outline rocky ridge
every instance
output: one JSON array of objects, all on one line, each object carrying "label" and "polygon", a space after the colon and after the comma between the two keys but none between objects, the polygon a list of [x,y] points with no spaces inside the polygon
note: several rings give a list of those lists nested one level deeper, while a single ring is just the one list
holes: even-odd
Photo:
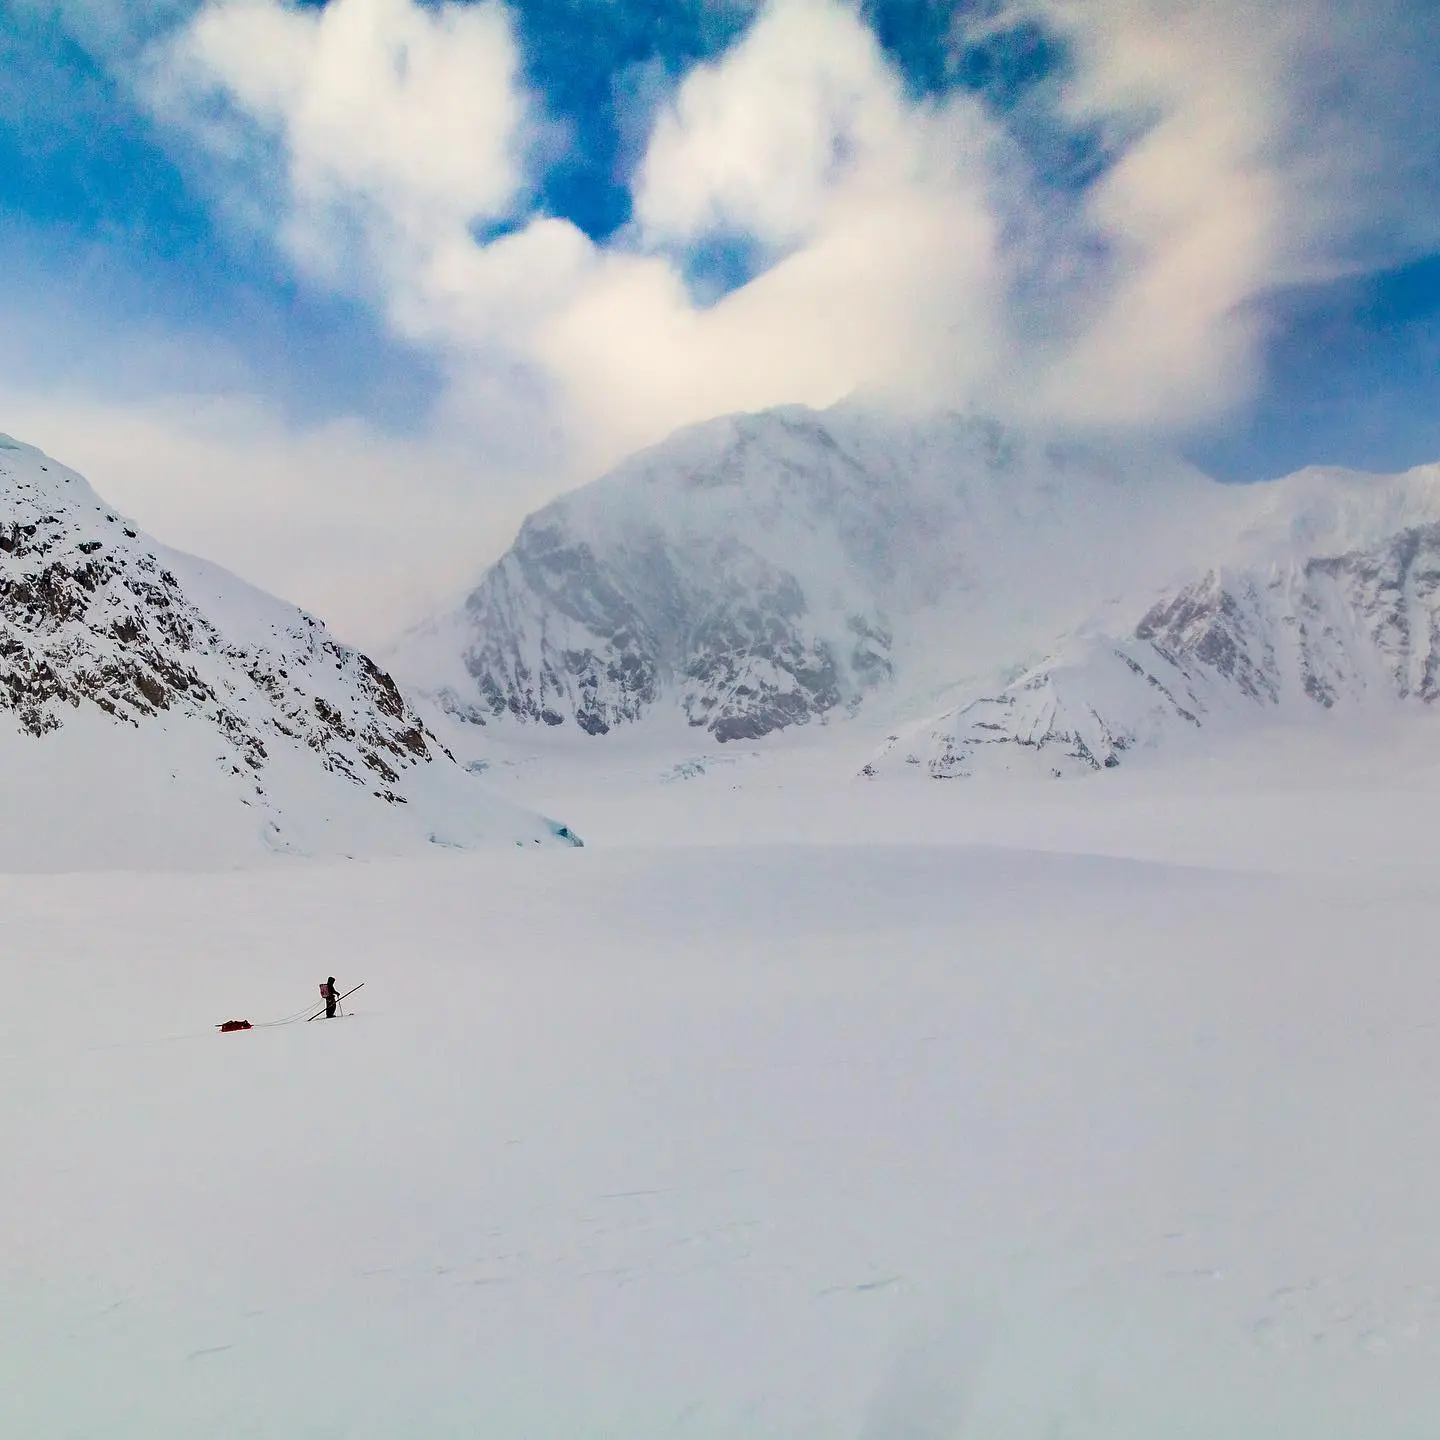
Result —
[{"label": "rocky ridge", "polygon": [[[232,799],[255,810],[267,835],[291,828],[297,809],[324,807],[324,785],[295,794],[293,777],[308,767],[382,807],[429,807],[436,776],[448,777],[460,808],[471,798],[478,813],[489,804],[384,670],[363,653],[336,640],[320,621],[212,566],[157,544],[102,500],[81,476],[31,448],[0,436],[0,711],[39,746],[61,744],[72,728],[100,735],[85,717],[100,717],[128,732],[179,727],[214,757],[208,785],[219,775]],[[544,821],[528,816],[518,828],[549,835]]]},{"label": "rocky ridge", "polygon": [[[1061,774],[1116,768],[1129,753],[1216,725],[1232,726],[1271,716],[1432,704],[1440,693],[1440,526],[1439,522],[1411,526],[1365,547],[1242,569],[1214,569],[1160,597],[1127,632],[1087,635],[993,692],[977,695],[936,720],[891,736],[866,772],[874,775],[897,761],[922,766],[935,778],[952,778],[1022,764]],[[1415,477],[1423,493],[1435,477]]]}]

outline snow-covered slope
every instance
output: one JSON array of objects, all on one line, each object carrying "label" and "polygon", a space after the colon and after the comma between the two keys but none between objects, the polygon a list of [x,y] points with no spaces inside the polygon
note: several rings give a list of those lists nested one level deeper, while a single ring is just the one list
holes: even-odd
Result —
[{"label": "snow-covered slope", "polygon": [[1436,591],[1440,578],[1440,466],[1386,478],[1318,468],[1261,486],[1222,486],[1172,458],[1022,437],[972,417],[896,422],[848,405],[820,414],[794,408],[719,420],[684,432],[535,515],[460,610],[409,635],[394,660],[400,674],[461,721],[503,732],[527,725],[605,735],[624,727],[682,724],[724,743],[861,711],[891,731],[868,771],[909,762],[940,778],[1018,767],[1049,773],[1115,767],[1130,751],[1294,708],[1300,713],[1433,700],[1440,680]]},{"label": "snow-covered slope", "polygon": [[419,844],[533,843],[562,839],[549,822],[491,797],[447,754],[388,676],[366,656],[336,641],[319,621],[204,562],[159,546],[104,503],[81,477],[32,448],[0,436],[0,868],[77,868],[93,864],[232,863],[269,852],[352,854],[394,852]]},{"label": "snow-covered slope", "polygon": [[[579,811],[591,849],[202,875],[0,876],[0,1436],[21,1440],[1026,1440],[1435,1440],[1440,1430],[1440,1257],[1434,1225],[1440,1182],[1440,973],[1421,942],[1440,928],[1440,870],[1432,858],[1440,769],[1347,779],[1300,764],[1292,790],[1191,777],[1114,774],[1108,786],[1046,784],[1024,805],[988,789],[866,783],[731,787],[733,770],[770,768],[785,746],[682,784],[618,788]],[[259,1027],[299,1010],[328,973],[360,989],[350,1020]],[[234,1016],[258,1028],[222,1037],[214,1025]]]},{"label": "snow-covered slope", "polygon": [[1274,717],[1292,720],[1338,711],[1361,715],[1431,703],[1440,691],[1440,466],[1378,478],[1314,470],[1236,497],[1253,512],[1229,549],[1230,560],[1162,593],[1130,627],[1087,629],[1061,643],[1055,654],[1004,685],[979,691],[937,719],[897,731],[866,770],[873,775],[899,759],[945,779],[991,768],[1042,767],[1056,774],[1115,767],[1131,752]]},{"label": "snow-covered slope", "polygon": [[753,737],[860,708],[885,692],[922,693],[1042,650],[1074,615],[1112,598],[1118,575],[1144,593],[1170,573],[1165,560],[1215,509],[1210,481],[1181,463],[1147,454],[1115,455],[1017,437],[988,422],[951,416],[919,424],[889,421],[851,406],[820,414],[799,408],[725,418],[684,431],[528,519],[512,548],[457,611],[409,635],[392,660],[399,673],[467,722],[573,727],[595,736],[669,713],[723,741]]}]

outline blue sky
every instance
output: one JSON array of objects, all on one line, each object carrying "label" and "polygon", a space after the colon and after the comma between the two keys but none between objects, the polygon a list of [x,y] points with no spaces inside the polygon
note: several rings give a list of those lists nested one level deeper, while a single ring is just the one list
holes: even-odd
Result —
[{"label": "blue sky", "polygon": [[[1376,3],[1361,20],[1325,0],[1291,0],[1260,17],[1239,0],[1046,0],[961,4],[930,0],[517,0],[468,6],[456,0],[0,0],[0,427],[45,444],[166,532],[366,629],[489,559],[522,511],[634,445],[717,410],[794,400],[825,403],[852,388],[1013,414],[1018,421],[1161,436],[1228,479],[1261,478],[1321,460],[1386,469],[1440,458],[1440,44],[1423,4]],[[362,605],[348,576],[380,551],[382,534],[407,547],[403,584]],[[441,563],[422,554],[437,516],[452,548]],[[289,515],[289,548],[259,516]]]},{"label": "blue sky", "polygon": [[[66,23],[61,5],[0,3],[0,287],[6,314],[27,339],[0,363],[56,381],[75,376],[124,396],[148,386],[166,386],[166,338],[202,339],[216,369],[212,384],[256,384],[297,419],[361,409],[400,426],[420,422],[441,381],[424,349],[396,342],[381,317],[353,298],[296,274],[264,239],[228,223],[187,161],[187,143],[163,132],[111,67],[168,27],[157,20],[107,45],[102,32]],[[527,80],[542,97],[554,128],[524,210],[562,216],[602,243],[632,219],[628,177],[644,144],[646,115],[693,65],[719,56],[753,24],[758,6],[750,0],[527,0],[512,7]],[[955,7],[926,0],[874,0],[864,11],[907,85],[920,96],[966,87],[1017,115],[1064,61],[1063,49],[1031,23],[982,44],[948,46]],[[754,276],[766,249],[738,234],[700,240],[681,259],[695,292],[710,299]],[[1044,104],[1035,104],[1025,122],[1026,139],[1058,183],[1094,170],[1098,148],[1094,135],[1044,124]],[[137,329],[148,341],[144,363],[114,353],[130,349]],[[188,2],[166,7],[169,24],[201,7]],[[194,382],[192,350],[179,363]]]}]

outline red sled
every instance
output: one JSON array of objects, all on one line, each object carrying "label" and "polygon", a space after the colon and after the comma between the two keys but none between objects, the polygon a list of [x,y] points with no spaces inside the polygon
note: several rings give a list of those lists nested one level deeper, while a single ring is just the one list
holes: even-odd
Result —
[{"label": "red sled", "polygon": [[230,1020],[219,1025],[218,1028],[221,1033],[227,1033],[251,1029],[253,1025],[247,1020]]}]

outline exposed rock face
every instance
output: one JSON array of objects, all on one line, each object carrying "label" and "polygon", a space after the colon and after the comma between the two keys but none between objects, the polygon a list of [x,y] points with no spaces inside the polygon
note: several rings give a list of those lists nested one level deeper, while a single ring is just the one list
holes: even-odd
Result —
[{"label": "exposed rock face", "polygon": [[1025,437],[973,417],[900,421],[844,406],[821,414],[795,408],[724,419],[683,432],[535,515],[459,611],[413,636],[395,657],[405,679],[471,723],[607,735],[622,727],[678,720],[720,742],[750,740],[837,716],[876,713],[900,722],[871,769],[909,762],[942,779],[1013,765],[1063,773],[1113,769],[1136,751],[1213,726],[1295,709],[1296,716],[1349,706],[1430,702],[1440,685],[1440,466],[1389,477],[1316,469],[1262,485],[1224,486],[1165,456]]},{"label": "exposed rock face", "polygon": [[273,603],[263,642],[227,636],[186,591],[169,557],[96,498],[78,477],[45,459],[19,466],[27,452],[0,447],[0,708],[13,711],[21,729],[37,737],[61,728],[68,713],[88,704],[131,726],[170,710],[206,719],[238,763],[261,773],[271,744],[281,738],[306,745],[326,769],[393,802],[400,771],[429,762],[438,746],[390,677],[363,654],[334,640],[317,620]]},{"label": "exposed rock face", "polygon": [[[506,720],[555,726],[571,723],[594,737],[635,722],[662,701],[676,704],[690,726],[707,730],[717,741],[756,737],[819,718],[859,697],[890,674],[890,631],[880,597],[867,594],[865,556],[853,554],[864,527],[847,536],[847,477],[821,429],[800,420],[768,418],[741,432],[733,445],[667,472],[662,458],[650,471],[610,480],[548,508],[525,523],[512,549],[482,582],[447,628],[462,657],[467,681],[438,690],[448,710],[471,723]],[[747,487],[741,456],[761,475],[762,494]],[[849,561],[850,574],[818,580],[815,572]],[[800,470],[817,453],[828,469]]]},{"label": "exposed rock face", "polygon": [[[102,501],[80,476],[32,449],[0,436],[0,715],[40,746],[67,746],[71,729],[85,730],[84,744],[109,744],[87,721],[102,716],[125,730],[170,734],[187,759],[210,750],[213,768],[203,785],[225,778],[222,792],[252,809],[277,835],[294,821],[334,819],[323,776],[334,776],[374,804],[455,810],[446,833],[468,835],[464,812],[472,795],[479,814],[489,802],[425,725],[389,675],[364,654],[337,641],[318,620],[204,562],[156,544]],[[519,828],[548,834],[540,817],[530,817]],[[275,761],[284,754],[284,780],[274,789]],[[168,741],[142,750],[163,758]],[[307,766],[321,777],[315,785],[304,782]],[[185,784],[177,760],[174,780]]]},{"label": "exposed rock face", "polygon": [[1214,573],[1154,606],[1138,625],[1135,634],[1165,654],[1192,659],[1251,699],[1274,704],[1296,682],[1307,697],[1328,709],[1345,697],[1359,701],[1371,689],[1402,699],[1434,700],[1440,656],[1437,616],[1440,612],[1440,523],[1408,527],[1376,546],[1339,555],[1314,557],[1266,576],[1248,575],[1227,580]]},{"label": "exposed rock face", "polygon": [[1291,713],[1435,701],[1440,677],[1440,523],[1411,526],[1365,549],[1293,560],[1254,571],[1212,571],[1156,601],[1127,635],[1091,637],[990,695],[982,695],[907,737],[893,736],[869,770],[870,774],[899,759],[923,767],[938,779],[1024,762],[1061,773],[1117,767],[1128,751],[1221,721],[1234,724],[1267,712]]},{"label": "exposed rock face", "polygon": [[[610,578],[586,543],[570,543],[559,524],[528,520],[510,554],[465,604],[474,639],[464,661],[476,689],[465,710],[452,691],[449,707],[478,724],[507,714],[517,720],[560,726],[569,718],[590,735],[607,733],[613,726],[637,719],[659,695],[662,642],[638,604]],[[664,554],[643,558],[664,579]]]},{"label": "exposed rock face", "polygon": [[1260,599],[1251,580],[1238,581],[1239,594],[1226,586],[1219,575],[1213,572],[1202,581],[1158,603],[1141,620],[1134,634],[1139,640],[1150,641],[1163,656],[1185,658],[1208,669],[1250,699],[1275,703],[1279,697],[1279,674],[1273,645],[1260,618]]},{"label": "exposed rock face", "polygon": [[[409,636],[393,658],[404,678],[468,723],[574,728],[596,737],[667,713],[722,742],[754,738],[857,710],[896,676],[898,634],[919,613],[965,621],[996,595],[995,572],[1022,565],[1089,509],[1137,513],[1137,479],[1075,449],[1022,441],[989,422],[950,416],[920,425],[879,421],[855,409],[817,413],[791,408],[716,421],[679,434],[526,520],[512,549],[488,572],[460,610]],[[1096,599],[1111,568],[1104,545],[1059,566]],[[1204,481],[1190,472],[1157,475],[1139,465],[1157,497]],[[1054,598],[1047,578],[1026,604],[1038,616]]]}]

